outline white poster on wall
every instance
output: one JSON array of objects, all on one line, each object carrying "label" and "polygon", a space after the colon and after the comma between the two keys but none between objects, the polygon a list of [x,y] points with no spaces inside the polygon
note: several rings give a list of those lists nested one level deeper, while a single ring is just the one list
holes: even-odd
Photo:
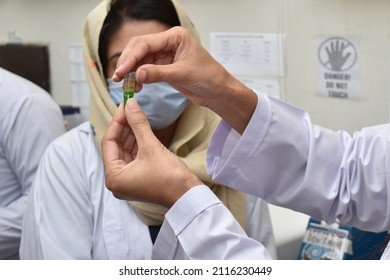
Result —
[{"label": "white poster on wall", "polygon": [[86,78],[84,66],[83,62],[82,49],[82,43],[73,43],[69,45],[70,72],[71,78],[72,100],[72,105],[79,107],[89,107],[89,102],[90,92],[87,79]]},{"label": "white poster on wall", "polygon": [[354,38],[334,37],[318,38],[317,45],[317,56],[318,78],[318,93],[323,96],[347,99],[351,99],[358,98],[360,94],[360,84],[359,47],[358,40]]},{"label": "white poster on wall", "polygon": [[244,33],[210,33],[210,52],[216,60],[224,66],[228,71],[234,75],[243,76],[265,76],[284,77],[284,54],[285,36],[282,34],[245,33]]}]

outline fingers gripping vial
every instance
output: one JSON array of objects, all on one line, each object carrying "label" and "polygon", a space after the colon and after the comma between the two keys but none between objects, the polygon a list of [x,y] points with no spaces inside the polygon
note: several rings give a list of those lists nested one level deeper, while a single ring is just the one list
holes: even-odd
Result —
[{"label": "fingers gripping vial", "polygon": [[135,90],[135,83],[136,85],[135,76],[135,72],[130,72],[124,76],[123,87],[124,103],[126,106],[127,101],[129,98],[133,98]]}]

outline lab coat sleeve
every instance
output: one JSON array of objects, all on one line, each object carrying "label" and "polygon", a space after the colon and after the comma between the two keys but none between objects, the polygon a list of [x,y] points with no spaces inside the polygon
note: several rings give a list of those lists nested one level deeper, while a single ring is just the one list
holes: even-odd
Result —
[{"label": "lab coat sleeve", "polygon": [[75,158],[72,154],[82,153],[82,149],[75,146],[72,150],[65,148],[62,142],[70,142],[65,138],[70,134],[67,134],[53,142],[46,151],[40,163],[34,183],[30,194],[23,224],[22,240],[20,254],[22,259],[91,259],[93,236],[93,210],[90,199],[90,191],[82,172],[83,168],[87,168],[84,163],[73,160]]},{"label": "lab coat sleeve", "polygon": [[389,139],[390,125],[384,125],[365,128],[352,136],[342,131],[332,131],[312,124],[308,115],[305,111],[260,93],[257,107],[252,118],[243,134],[239,135],[223,121],[219,124],[212,138],[207,157],[209,171],[214,180],[262,198],[271,203],[296,210],[332,223],[338,218],[342,224],[355,226],[369,231],[381,231],[390,229],[390,203],[389,199],[390,185]]},{"label": "lab coat sleeve", "polygon": [[229,211],[218,199],[207,186],[198,186],[193,188],[180,198],[168,212],[153,249],[153,259],[259,259],[271,259],[270,255],[262,244],[253,239],[249,238],[241,227]]},{"label": "lab coat sleeve", "polygon": [[23,215],[26,206],[28,193],[32,184],[39,162],[48,144],[60,135],[65,132],[64,122],[60,109],[49,97],[47,93],[43,93],[22,97],[13,107],[2,122],[0,130],[0,134],[2,134],[2,146],[8,163],[17,180],[12,187],[17,189],[10,190],[11,186],[2,186],[3,190],[9,192],[10,196],[15,195],[14,200],[10,203],[0,208],[0,259],[8,258],[11,255],[17,255],[19,251]]}]

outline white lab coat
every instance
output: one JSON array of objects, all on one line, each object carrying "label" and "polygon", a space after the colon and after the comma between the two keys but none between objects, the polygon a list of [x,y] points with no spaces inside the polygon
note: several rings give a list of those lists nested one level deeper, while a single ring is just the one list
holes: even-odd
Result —
[{"label": "white lab coat", "polygon": [[0,259],[19,259],[19,248],[23,215],[27,200],[27,195],[32,184],[39,161],[44,151],[51,141],[65,132],[64,122],[60,108],[52,99],[48,93],[34,84],[10,72],[0,68]]},{"label": "white lab coat", "polygon": [[[131,206],[125,201],[116,199],[111,192],[106,189],[104,181],[104,169],[101,156],[94,142],[93,133],[88,123],[84,123],[56,140],[50,145],[41,162],[28,204],[23,226],[23,234],[20,254],[23,259],[150,259],[153,247],[148,228],[139,218]],[[267,204],[259,199],[248,196],[248,230],[253,238],[261,240],[275,256],[275,244]],[[176,242],[176,237],[162,228],[158,236],[170,243]],[[163,246],[157,241],[153,249],[163,256],[167,254]],[[177,251],[173,258],[178,259],[187,258],[181,251]]]},{"label": "white lab coat", "polygon": [[[228,210],[207,186],[196,186],[183,195],[172,207],[168,212],[161,229],[166,234],[157,236],[156,244],[159,244],[159,251],[155,246],[152,256],[153,259],[175,259],[175,255],[180,255],[184,259],[203,259],[207,260],[220,259],[249,259],[253,258],[262,259],[270,259],[275,258],[275,254],[271,251],[266,249],[259,241],[248,237],[239,224]],[[264,228],[260,226],[260,231]],[[253,218],[252,222],[257,221]]]},{"label": "white lab coat", "polygon": [[[390,229],[390,160],[389,142],[390,124],[366,128],[352,136],[344,132],[334,132],[311,124],[308,114],[304,111],[259,93],[258,106],[244,133],[240,135],[233,130],[223,120],[218,126],[212,138],[208,152],[208,168],[214,180],[262,198],[271,203],[296,210],[332,223],[337,219],[345,225],[351,225],[370,231],[382,231]],[[168,215],[178,215],[173,211],[182,212],[182,220],[188,221],[187,225],[171,223],[166,224],[177,237],[188,256],[192,258],[233,258],[261,259],[268,257],[262,246],[250,239],[237,229],[236,222],[229,217],[229,213],[218,204],[203,204],[191,212],[179,207],[197,199],[189,193],[179,200]],[[213,237],[198,235],[193,232],[195,227],[204,227],[219,234]],[[229,240],[233,239],[231,248],[218,248],[218,240]],[[207,253],[194,250],[194,244],[201,246],[208,244],[210,249]],[[388,246],[381,259],[390,259],[390,251]]]}]

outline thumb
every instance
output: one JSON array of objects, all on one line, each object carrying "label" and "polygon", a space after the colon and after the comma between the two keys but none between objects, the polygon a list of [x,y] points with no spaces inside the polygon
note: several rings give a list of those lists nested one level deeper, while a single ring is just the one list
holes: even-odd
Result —
[{"label": "thumb", "polygon": [[155,136],[151,128],[146,115],[142,110],[138,103],[134,98],[130,98],[126,103],[125,112],[126,118],[128,123],[132,130],[137,142],[138,147],[140,147],[149,140],[155,138]]}]

